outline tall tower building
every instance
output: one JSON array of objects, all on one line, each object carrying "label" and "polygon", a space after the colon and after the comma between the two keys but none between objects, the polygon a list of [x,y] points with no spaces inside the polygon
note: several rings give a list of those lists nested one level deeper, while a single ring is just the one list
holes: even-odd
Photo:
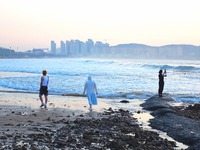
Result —
[{"label": "tall tower building", "polygon": [[86,41],[86,50],[89,55],[91,52],[91,50],[94,45],[94,43],[92,39],[88,39],[88,41]]},{"label": "tall tower building", "polygon": [[60,50],[61,54],[65,55],[66,53],[66,49],[65,42],[61,41],[60,43],[60,47],[61,51]]},{"label": "tall tower building", "polygon": [[51,52],[52,54],[56,54],[56,43],[53,41],[51,41]]},{"label": "tall tower building", "polygon": [[72,54],[70,52],[70,41],[66,40],[65,45],[66,55],[70,56],[68,55]]}]

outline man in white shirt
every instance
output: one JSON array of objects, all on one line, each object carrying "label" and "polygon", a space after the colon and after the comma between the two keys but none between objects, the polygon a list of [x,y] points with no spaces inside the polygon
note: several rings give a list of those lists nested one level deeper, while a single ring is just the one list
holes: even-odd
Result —
[{"label": "man in white shirt", "polygon": [[[42,71],[43,76],[41,78],[40,84],[40,88],[39,97],[41,102],[41,106],[39,107],[43,107],[44,105],[44,108],[47,108],[48,96],[48,91],[49,77],[45,75],[47,75],[47,71],[45,70]],[[43,94],[45,97],[45,104],[43,101],[43,97],[42,99]]]}]

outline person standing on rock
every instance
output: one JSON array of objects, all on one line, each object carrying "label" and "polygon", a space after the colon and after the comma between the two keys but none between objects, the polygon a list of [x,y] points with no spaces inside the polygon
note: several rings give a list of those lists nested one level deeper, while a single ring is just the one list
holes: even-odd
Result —
[{"label": "person standing on rock", "polygon": [[88,100],[89,106],[89,110],[92,111],[92,105],[97,105],[97,99],[96,95],[98,95],[97,89],[95,81],[93,81],[91,76],[88,76],[88,79],[85,83],[83,92],[84,96],[86,93]]},{"label": "person standing on rock", "polygon": [[158,77],[159,79],[159,86],[158,93],[159,97],[162,97],[162,95],[164,87],[164,77],[168,76],[167,75],[166,70],[165,69],[163,74],[163,70],[160,70],[159,73]]},{"label": "person standing on rock", "polygon": [[[47,108],[48,96],[48,91],[49,77],[45,75],[47,75],[47,71],[45,70],[42,71],[43,76],[41,77],[40,84],[40,88],[39,97],[41,102],[41,106],[39,107],[42,107]],[[45,104],[43,101],[43,97],[42,99],[43,94],[45,98]]]}]

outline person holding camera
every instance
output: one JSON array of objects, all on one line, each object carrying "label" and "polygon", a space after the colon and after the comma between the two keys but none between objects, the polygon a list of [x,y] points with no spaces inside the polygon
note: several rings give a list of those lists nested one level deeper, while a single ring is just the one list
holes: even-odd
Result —
[{"label": "person holding camera", "polygon": [[164,88],[164,77],[168,76],[167,75],[167,73],[165,69],[163,73],[163,70],[160,70],[159,73],[158,77],[159,79],[159,86],[158,93],[159,97],[162,97],[163,90]]}]

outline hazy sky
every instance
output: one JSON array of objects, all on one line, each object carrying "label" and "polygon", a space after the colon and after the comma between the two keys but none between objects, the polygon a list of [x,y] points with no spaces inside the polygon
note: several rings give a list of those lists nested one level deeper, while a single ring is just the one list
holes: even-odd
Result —
[{"label": "hazy sky", "polygon": [[137,43],[158,46],[170,44],[191,44],[199,46],[200,44],[200,0],[0,0],[0,47],[4,47],[22,51],[35,48],[50,48],[50,40],[54,40],[59,47],[60,40],[64,41],[74,39],[78,39],[85,42],[89,38],[95,41],[100,41],[109,43],[111,45],[115,45],[123,43]]}]

